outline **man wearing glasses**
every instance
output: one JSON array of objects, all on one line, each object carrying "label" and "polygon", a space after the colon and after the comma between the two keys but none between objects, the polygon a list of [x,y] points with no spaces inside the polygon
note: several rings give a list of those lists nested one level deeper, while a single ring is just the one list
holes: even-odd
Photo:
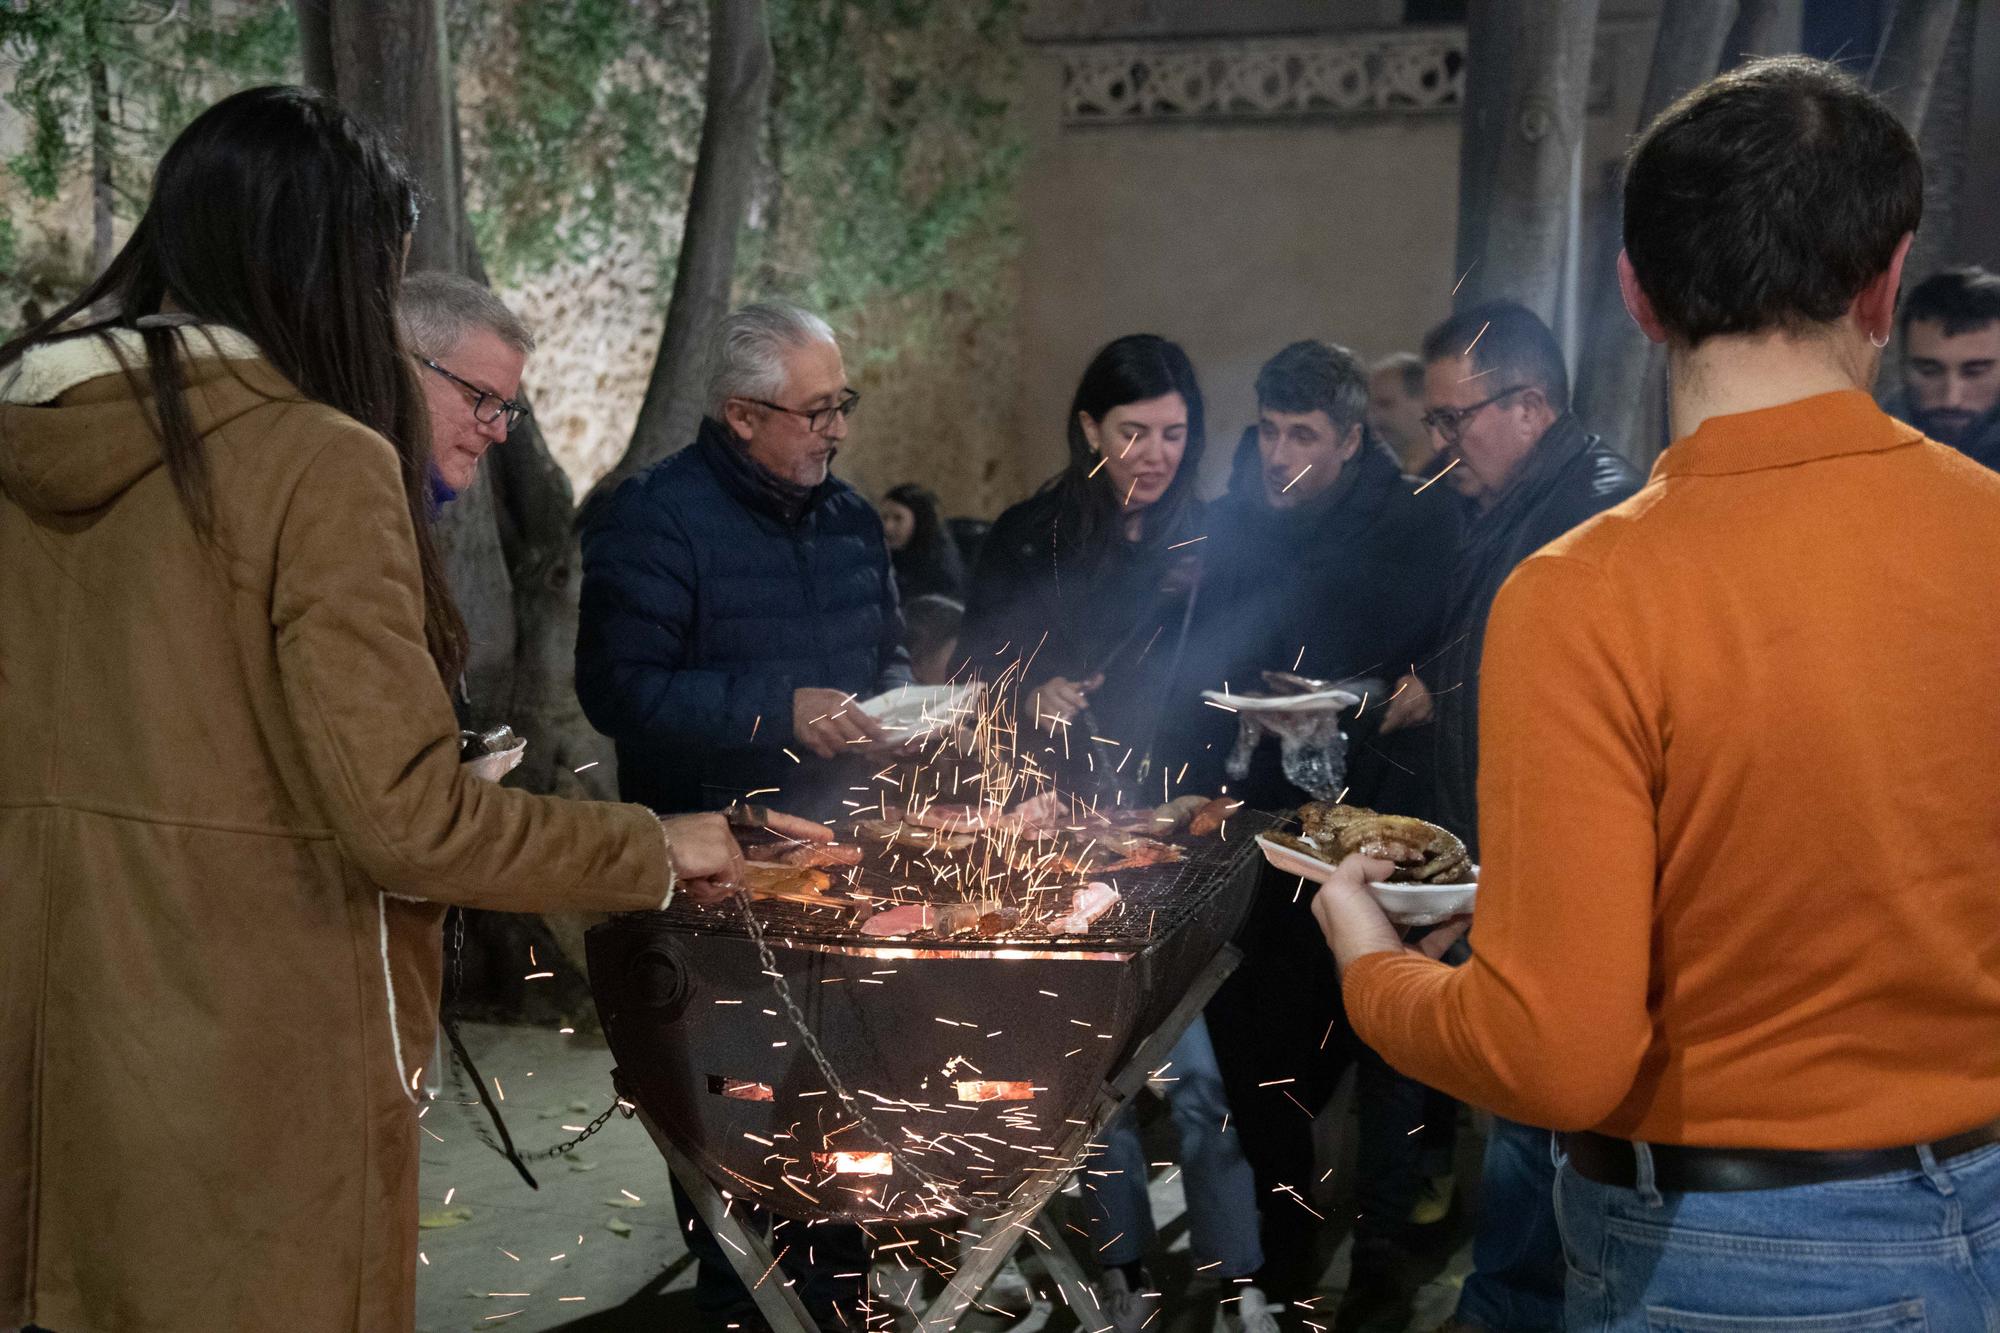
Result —
[{"label": "man wearing glasses", "polygon": [[[1436,656],[1402,681],[1383,724],[1384,732],[1434,717],[1437,821],[1464,839],[1477,860],[1478,699],[1480,667],[1487,618],[1501,586],[1518,563],[1577,524],[1635,494],[1644,478],[1570,414],[1568,378],[1560,347],[1544,322],[1514,302],[1493,302],[1456,314],[1433,329],[1424,341],[1426,424],[1439,451],[1433,474],[1472,501],[1475,511],[1447,596],[1444,636]],[[1563,1326],[1564,1262],[1553,1207],[1554,1174],[1550,1132],[1496,1118],[1488,1139],[1481,1185],[1482,1220],[1474,1246],[1474,1271],[1464,1286],[1455,1326],[1508,1332]]]},{"label": "man wearing glasses", "polygon": [[527,357],[536,346],[529,330],[489,289],[464,277],[427,271],[409,276],[405,283],[398,311],[406,342],[418,359],[428,409],[433,447],[432,494],[436,504],[446,503],[471,486],[484,453],[503,440],[529,410],[517,400]]},{"label": "man wearing glasses", "polygon": [[[880,519],[865,498],[829,472],[856,404],[832,330],[819,317],[789,305],[762,302],[728,315],[717,331],[704,419],[693,444],[621,484],[585,521],[576,686],[588,720],[616,743],[621,797],[666,812],[714,809],[744,798],[820,819],[842,814],[850,786],[866,786],[892,742],[854,702],[911,680],[892,569]],[[807,1231],[777,1222],[782,1267],[821,1328],[860,1328],[868,1252],[854,1227],[821,1224]],[[676,1183],[674,1197],[699,1264],[695,1300],[712,1327],[759,1325],[749,1294]]]}]

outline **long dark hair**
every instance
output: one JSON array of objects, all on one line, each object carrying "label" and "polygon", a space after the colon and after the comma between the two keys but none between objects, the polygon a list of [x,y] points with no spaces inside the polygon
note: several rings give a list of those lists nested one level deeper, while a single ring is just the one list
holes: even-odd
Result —
[{"label": "long dark hair", "polygon": [[1185,449],[1175,476],[1162,496],[1147,512],[1143,526],[1147,540],[1177,531],[1195,496],[1196,479],[1205,444],[1204,403],[1192,364],[1180,345],[1153,334],[1134,334],[1114,340],[1094,355],[1079,383],[1067,417],[1068,466],[1046,486],[1058,495],[1058,539],[1065,548],[1087,557],[1106,548],[1118,535],[1120,504],[1080,423],[1080,413],[1099,421],[1116,407],[1178,393],[1186,404],[1188,415]]},{"label": "long dark hair", "polygon": [[943,592],[962,596],[965,580],[964,563],[954,539],[943,523],[938,499],[933,492],[916,483],[903,483],[887,491],[883,499],[903,505],[913,516],[912,534],[904,548],[892,553],[897,571],[921,592]]},{"label": "long dark hair", "polygon": [[[155,429],[169,475],[194,527],[206,538],[213,533],[214,510],[206,455],[189,409],[180,337],[172,327],[141,319],[171,306],[198,320],[229,326],[253,340],[267,362],[306,397],[332,407],[384,435],[397,448],[422,572],[428,647],[446,682],[456,680],[467,654],[466,629],[451,598],[427,515],[430,438],[422,391],[400,341],[396,319],[405,244],[417,217],[415,186],[385,143],[327,97],[301,87],[253,88],[219,101],[185,129],[158,164],[150,201],[131,238],[99,278],[72,301],[0,348],[0,371],[37,343],[97,335],[118,355],[112,330],[137,330],[144,340],[149,386],[125,365],[136,396],[151,396]],[[102,306],[113,312],[71,330],[63,327],[82,312]]]}]

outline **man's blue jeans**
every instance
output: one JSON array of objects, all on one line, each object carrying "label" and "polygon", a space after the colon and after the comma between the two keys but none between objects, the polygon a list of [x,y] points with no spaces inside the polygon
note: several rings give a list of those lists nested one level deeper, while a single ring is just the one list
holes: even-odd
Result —
[{"label": "man's blue jeans", "polygon": [[[1171,1052],[1162,1085],[1179,1134],[1192,1254],[1204,1276],[1228,1279],[1253,1275],[1263,1266],[1254,1178],[1233,1126],[1224,1128],[1229,1108],[1205,1021],[1198,1017]],[[1133,1111],[1129,1106],[1116,1115],[1100,1137],[1102,1148],[1085,1159],[1084,1190],[1089,1238],[1105,1266],[1139,1262],[1155,1235],[1148,1188],[1148,1168]]]},{"label": "man's blue jeans", "polygon": [[1575,1333],[1951,1333],[2000,1328],[2000,1147],[1991,1145],[1941,1164],[1922,1148],[1923,1168],[1858,1180],[1762,1191],[1665,1194],[1650,1186],[1650,1163],[1642,1152],[1639,1189],[1613,1188],[1587,1181],[1565,1162],[1559,1172],[1558,1207],[1569,1266],[1568,1329]]},{"label": "man's blue jeans", "polygon": [[1547,1333],[1564,1328],[1564,1272],[1562,1242],[1554,1211],[1555,1168],[1552,1133],[1495,1116],[1485,1146],[1479,1197],[1479,1218],[1473,1246],[1473,1271],[1464,1284],[1456,1315],[1459,1321],[1499,1333]]}]

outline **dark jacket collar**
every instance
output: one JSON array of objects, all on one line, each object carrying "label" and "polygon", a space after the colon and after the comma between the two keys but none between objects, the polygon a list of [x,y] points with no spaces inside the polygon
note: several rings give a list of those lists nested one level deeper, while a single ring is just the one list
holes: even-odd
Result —
[{"label": "dark jacket collar", "polygon": [[782,478],[755,462],[724,424],[704,416],[695,443],[696,451],[710,466],[726,490],[748,508],[768,515],[789,526],[795,525],[840,485],[831,476],[816,486],[806,487]]},{"label": "dark jacket collar", "polygon": [[1225,501],[1237,522],[1248,524],[1268,540],[1290,542],[1329,526],[1341,529],[1378,511],[1386,493],[1402,476],[1393,454],[1369,431],[1355,456],[1347,461],[1333,485],[1304,504],[1292,509],[1275,509],[1265,497],[1261,469],[1232,487]]},{"label": "dark jacket collar", "polygon": [[1566,412],[1555,420],[1530,450],[1491,508],[1484,514],[1477,525],[1507,527],[1521,514],[1533,510],[1557,483],[1570,463],[1599,441],[1585,431],[1573,413]]}]

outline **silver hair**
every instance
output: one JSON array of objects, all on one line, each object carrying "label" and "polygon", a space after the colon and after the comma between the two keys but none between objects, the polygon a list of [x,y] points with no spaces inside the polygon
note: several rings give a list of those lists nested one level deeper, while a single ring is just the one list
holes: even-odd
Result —
[{"label": "silver hair", "polygon": [[773,400],[785,391],[785,351],[821,342],[837,345],[833,331],[824,318],[785,302],[760,302],[743,307],[726,317],[717,328],[707,395],[707,414],[721,421],[725,403],[733,397]]},{"label": "silver hair", "polygon": [[409,276],[403,283],[398,315],[406,343],[416,354],[436,361],[448,356],[467,334],[476,329],[486,329],[524,355],[532,353],[536,342],[529,328],[490,289],[467,278],[443,272],[423,272]]}]

